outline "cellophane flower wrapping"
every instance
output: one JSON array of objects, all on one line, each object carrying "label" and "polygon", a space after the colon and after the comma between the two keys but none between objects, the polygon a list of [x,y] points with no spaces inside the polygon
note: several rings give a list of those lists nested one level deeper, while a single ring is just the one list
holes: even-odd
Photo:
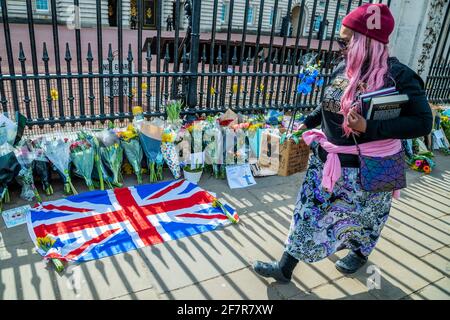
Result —
[{"label": "cellophane flower wrapping", "polygon": [[161,150],[163,157],[165,161],[172,173],[175,179],[179,179],[181,176],[181,172],[180,167],[179,158],[174,141],[176,137],[176,133],[170,128],[166,128],[163,133],[162,137]]},{"label": "cellophane flower wrapping", "polygon": [[119,141],[107,147],[100,147],[101,156],[102,160],[105,164],[112,172],[112,184],[117,187],[121,187],[123,185],[121,181],[122,181],[121,169],[123,160],[123,148],[121,147]]},{"label": "cellophane flower wrapping", "polygon": [[8,184],[13,181],[18,174],[21,168],[14,153],[14,149],[11,144],[9,144],[6,138],[7,132],[6,127],[0,127],[0,190],[0,212],[1,210],[3,202],[9,202],[10,199],[8,189]]},{"label": "cellophane flower wrapping", "polygon": [[143,151],[140,144],[139,139],[138,133],[133,125],[129,125],[126,131],[119,132],[120,141],[121,145],[124,150],[126,156],[137,178],[138,185],[142,183],[142,169],[141,165],[143,157]]},{"label": "cellophane flower wrapping", "polygon": [[105,184],[109,189],[113,189],[112,183],[112,179],[111,174],[107,169],[104,164],[101,158],[101,154],[100,150],[102,146],[104,146],[103,142],[99,136],[102,137],[103,131],[99,132],[84,132],[86,138],[91,144],[94,148],[95,152],[94,159],[95,166],[92,175],[93,180],[99,182],[99,186],[100,190],[105,190]]},{"label": "cellophane flower wrapping", "polygon": [[155,182],[162,179],[162,169],[164,161],[163,156],[161,152],[161,143],[164,124],[160,119],[156,119],[151,122],[146,121],[142,122],[140,128],[139,137],[141,144],[143,150],[147,158],[150,178],[150,182]]},{"label": "cellophane flower wrapping", "polygon": [[220,168],[223,164],[222,158],[223,154],[223,138],[221,130],[219,126],[214,123],[210,123],[205,129],[203,137],[204,144],[205,158],[205,162],[212,165],[213,170],[213,174],[216,179],[221,179]]},{"label": "cellophane flower wrapping", "polygon": [[16,178],[19,183],[22,187],[20,197],[27,201],[32,201],[35,197],[38,202],[43,202],[35,186],[34,182],[32,164],[36,157],[35,153],[32,151],[30,151],[25,141],[21,141],[15,149],[15,153],[17,160],[20,164],[21,168]]},{"label": "cellophane flower wrapping", "polygon": [[42,150],[42,146],[43,136],[32,139],[29,145],[30,150],[34,152],[35,158],[32,164],[33,174],[39,178],[42,184],[42,187],[46,195],[49,196],[53,194],[53,189],[51,183],[51,176],[50,172],[49,161],[45,155],[43,148]]},{"label": "cellophane flower wrapping", "polygon": [[42,148],[46,156],[56,169],[63,178],[64,180],[64,192],[67,194],[77,194],[77,192],[73,185],[71,180],[69,168],[71,160],[70,157],[70,143],[69,139],[65,138],[57,137],[51,137],[44,140],[42,144]]},{"label": "cellophane flower wrapping", "polygon": [[110,127],[101,131],[96,134],[99,144],[100,157],[106,169],[106,170],[110,172],[111,181],[111,185],[117,187],[122,187],[122,179],[121,170],[123,159],[123,149],[120,145],[120,139],[118,138],[117,131],[110,124]]},{"label": "cellophane flower wrapping", "polygon": [[94,190],[94,186],[92,178],[92,173],[94,166],[95,149],[83,134],[79,134],[77,140],[73,142],[70,146],[70,154],[72,162],[75,167],[75,174],[83,178],[89,190]]}]

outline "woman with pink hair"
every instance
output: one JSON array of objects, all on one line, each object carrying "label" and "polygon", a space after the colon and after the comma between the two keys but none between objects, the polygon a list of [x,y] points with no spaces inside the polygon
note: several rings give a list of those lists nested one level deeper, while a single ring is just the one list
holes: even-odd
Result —
[{"label": "woman with pink hair", "polygon": [[[432,114],[425,93],[423,81],[416,73],[393,57],[389,57],[388,47],[389,37],[394,28],[394,19],[388,7],[383,4],[365,4],[352,11],[344,18],[339,41],[343,48],[343,60],[336,68],[331,76],[329,84],[325,89],[324,98],[319,105],[305,120],[302,128],[313,129],[321,124],[321,131],[313,130],[306,132],[303,136],[306,142],[311,144],[314,153],[311,157],[305,179],[299,192],[288,237],[283,255],[279,261],[269,262],[255,262],[253,268],[261,276],[274,278],[281,282],[290,282],[295,265],[300,261],[312,263],[323,259],[342,249],[350,250],[346,257],[336,262],[336,269],[347,274],[354,273],[366,263],[378,240],[383,227],[388,218],[393,192],[371,192],[363,190],[359,176],[359,158],[356,152],[340,152],[335,150],[356,150],[355,142],[366,150],[377,151],[389,148],[390,144],[395,143],[400,147],[399,139],[411,139],[429,134],[432,127]],[[402,105],[400,116],[390,120],[367,120],[360,114],[361,110],[359,95],[395,86],[398,93],[408,95],[409,101]],[[332,160],[339,163],[337,175],[331,173],[328,164]]]}]

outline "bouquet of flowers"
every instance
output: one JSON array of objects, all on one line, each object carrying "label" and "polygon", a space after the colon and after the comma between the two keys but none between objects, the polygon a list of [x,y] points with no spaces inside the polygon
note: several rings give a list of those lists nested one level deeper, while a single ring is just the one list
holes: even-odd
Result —
[{"label": "bouquet of flowers", "polygon": [[447,139],[450,140],[450,109],[445,110],[447,111],[441,111],[440,122],[441,128],[442,128]]},{"label": "bouquet of flowers", "polygon": [[50,171],[49,162],[42,148],[42,144],[43,138],[39,137],[40,138],[33,139],[29,145],[29,149],[35,154],[35,158],[32,164],[33,172],[34,175],[39,177],[42,184],[43,189],[46,195],[49,196],[53,194],[53,189],[51,185],[51,176]]},{"label": "bouquet of flowers", "polygon": [[160,119],[156,119],[151,122],[142,122],[140,131],[139,136],[142,148],[147,158],[148,165],[150,178],[150,182],[154,182],[162,179],[162,168],[164,161],[163,156],[161,152],[161,143],[164,123]]},{"label": "bouquet of flowers", "polygon": [[94,148],[83,133],[78,133],[78,139],[70,145],[70,154],[72,162],[75,167],[75,174],[83,178],[89,190],[94,190],[94,186],[92,178],[92,173],[94,166],[94,162],[95,152]]},{"label": "bouquet of flowers", "polygon": [[18,123],[15,123],[4,115],[0,113],[0,211],[1,211],[3,202],[9,202],[10,200],[8,188],[8,184],[17,176],[20,170],[20,166],[15,155],[13,146],[19,141],[24,129],[24,121],[20,114],[18,114]]},{"label": "bouquet of flowers", "polygon": [[171,171],[175,179],[179,179],[181,175],[180,171],[180,167],[178,155],[175,144],[174,143],[176,135],[171,128],[165,128],[162,136],[161,151],[164,159]]},{"label": "bouquet of flowers", "polygon": [[112,173],[112,184],[117,187],[121,187],[122,185],[121,180],[122,182],[121,168],[123,160],[123,149],[118,142],[113,144],[107,147],[101,147],[100,150],[102,160]]},{"label": "bouquet of flowers", "polygon": [[246,133],[249,145],[249,153],[250,151],[249,158],[254,162],[258,159],[260,154],[261,140],[261,132],[264,125],[263,123],[259,122],[254,122],[256,123],[251,123]]},{"label": "bouquet of flowers", "polygon": [[[8,185],[18,174],[20,170],[20,165],[17,160],[14,151],[13,147],[7,143],[0,144],[0,213],[2,208],[2,204],[10,201],[10,198],[8,189]],[[1,138],[1,131],[0,136]]]},{"label": "bouquet of flowers", "polygon": [[121,172],[121,168],[123,160],[123,149],[120,145],[120,141],[117,136],[117,134],[112,123],[110,123],[108,128],[100,132],[97,136],[100,146],[99,148],[101,160],[102,160],[105,166],[111,173],[111,183],[113,186],[120,187],[122,186],[121,180],[122,180]]},{"label": "bouquet of flowers", "polygon": [[94,149],[94,164],[95,168],[92,172],[92,178],[99,181],[99,186],[100,190],[105,190],[105,182],[109,189],[113,189],[112,183],[112,179],[110,175],[104,165],[101,159],[100,148],[100,141],[94,133],[88,133],[83,131],[81,134],[84,136]]},{"label": "bouquet of flowers", "polygon": [[69,171],[70,159],[70,143],[67,138],[62,139],[62,138],[53,137],[47,139],[43,142],[42,147],[46,156],[56,169],[63,178],[64,182],[64,190],[65,194],[78,194],[74,187],[72,183]]},{"label": "bouquet of flowers", "polygon": [[137,132],[133,125],[128,125],[127,130],[125,131],[118,132],[118,137],[119,135],[121,145],[131,166],[133,170],[136,175],[138,184],[142,184],[142,169],[141,164],[143,157],[143,152],[139,142],[139,137]]},{"label": "bouquet of flowers", "polygon": [[33,175],[32,164],[35,159],[35,154],[31,151],[28,148],[25,141],[21,141],[15,149],[15,154],[18,161],[21,167],[16,179],[22,187],[22,189],[20,197],[27,201],[32,201],[35,197],[38,202],[42,202],[42,200],[36,187],[35,187]]},{"label": "bouquet of flowers", "polygon": [[[44,255],[50,251],[52,249],[56,242],[53,238],[48,235],[44,237],[38,237],[37,239],[37,243],[38,249],[43,252],[41,253]],[[50,258],[50,260],[54,265],[57,272],[61,272],[64,270],[64,266],[63,262],[59,259],[55,258]]]},{"label": "bouquet of flowers", "polygon": [[223,152],[223,137],[220,128],[212,123],[205,128],[203,137],[206,163],[212,165],[213,172],[214,178],[218,179],[222,178],[220,169],[223,164],[222,158]]},{"label": "bouquet of flowers", "polygon": [[303,66],[301,71],[298,77],[301,80],[297,88],[298,95],[299,94],[307,95],[311,93],[313,89],[313,85],[316,85],[318,88],[324,84],[324,78],[320,75],[321,61],[316,61],[317,55],[312,54],[308,54],[303,57]]},{"label": "bouquet of flowers", "polygon": [[414,155],[409,161],[408,163],[413,170],[426,173],[427,174],[431,173],[434,167],[435,167],[435,163],[431,158],[424,156],[418,155]]},{"label": "bouquet of flowers", "polygon": [[170,101],[166,106],[167,119],[169,123],[170,124],[175,127],[180,126],[181,122],[180,115],[182,109],[183,103],[182,101]]}]

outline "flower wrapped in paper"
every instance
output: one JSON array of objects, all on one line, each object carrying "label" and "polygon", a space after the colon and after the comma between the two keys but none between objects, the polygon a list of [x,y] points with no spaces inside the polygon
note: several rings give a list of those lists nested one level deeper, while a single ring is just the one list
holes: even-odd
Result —
[{"label": "flower wrapped in paper", "polygon": [[120,139],[120,143],[125,152],[125,154],[137,178],[137,183],[140,184],[142,183],[142,169],[141,164],[143,157],[143,152],[139,140],[139,136],[137,131],[133,125],[128,125],[127,129],[118,133]]},{"label": "flower wrapped in paper", "polygon": [[94,164],[95,150],[94,148],[83,133],[79,133],[77,140],[73,142],[70,146],[70,154],[72,162],[75,167],[75,174],[83,178],[89,190],[94,190],[94,184],[92,178],[92,173],[94,168]]},{"label": "flower wrapped in paper", "polygon": [[162,137],[161,150],[163,157],[165,161],[172,173],[175,179],[179,179],[181,177],[181,173],[179,159],[175,144],[176,133],[170,128],[165,128]]},{"label": "flower wrapped in paper", "polygon": [[22,190],[20,196],[23,199],[27,201],[32,201],[35,197],[38,202],[43,202],[35,186],[34,182],[32,164],[36,157],[34,152],[30,151],[25,141],[21,141],[15,149],[15,154],[18,161],[21,167],[16,179],[22,187]]},{"label": "flower wrapped in paper", "polygon": [[141,127],[140,129],[139,136],[142,148],[147,158],[148,165],[150,178],[150,182],[155,182],[162,178],[162,167],[164,160],[161,151],[161,143],[164,123],[160,121],[156,120],[151,122],[145,121],[141,123]]},{"label": "flower wrapped in paper", "polygon": [[65,194],[78,194],[74,187],[72,183],[69,170],[70,160],[70,144],[68,138],[55,137],[51,137],[44,140],[42,147],[46,156],[53,165],[64,180],[64,190]]}]

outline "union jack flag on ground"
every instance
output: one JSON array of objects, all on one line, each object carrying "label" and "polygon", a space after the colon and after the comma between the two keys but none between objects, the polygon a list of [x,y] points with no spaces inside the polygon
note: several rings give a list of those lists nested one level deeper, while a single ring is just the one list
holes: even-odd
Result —
[{"label": "union jack flag on ground", "polygon": [[[97,259],[131,250],[209,231],[233,221],[237,222],[239,218],[235,210],[226,204],[222,205],[214,196],[197,186],[185,180],[178,180],[103,191],[93,191],[38,205],[31,210],[27,222],[30,235],[40,254],[45,257],[79,262]],[[41,244],[50,239],[50,250],[43,250]]]}]

